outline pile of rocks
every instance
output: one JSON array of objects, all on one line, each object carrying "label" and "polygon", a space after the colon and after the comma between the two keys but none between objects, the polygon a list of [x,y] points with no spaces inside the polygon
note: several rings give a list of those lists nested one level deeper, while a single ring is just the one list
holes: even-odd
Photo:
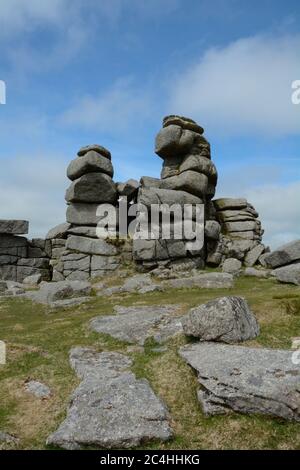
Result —
[{"label": "pile of rocks", "polygon": [[[163,160],[163,166],[160,179],[145,177],[141,178],[141,187],[138,197],[138,202],[149,209],[152,204],[178,204],[182,206],[186,204],[200,204],[207,205],[214,195],[217,182],[217,169],[211,160],[210,145],[203,135],[204,129],[194,121],[185,117],[173,116],[167,116],[163,121],[163,127],[156,137],[155,151]],[[197,248],[193,249],[192,244],[187,245],[184,233],[180,240],[173,237],[169,240],[160,238],[155,240],[150,239],[134,241],[134,257],[137,262],[147,267],[154,267],[162,261],[169,262],[177,259],[192,258],[195,262],[195,266],[204,266],[205,248]],[[209,230],[213,237],[217,236],[215,232],[220,233],[219,223],[215,222],[214,230]],[[193,230],[195,230],[195,211],[191,211],[190,217],[193,222]],[[171,228],[171,235],[175,229],[174,224]],[[159,229],[161,234],[162,225]]]},{"label": "pile of rocks", "polygon": [[234,258],[243,262],[245,266],[250,267],[254,266],[268,249],[261,243],[264,231],[262,229],[260,220],[258,219],[259,215],[253,206],[245,199],[224,198],[213,200],[214,210],[214,214],[210,215],[221,225],[221,233],[218,239],[209,242],[207,248],[207,265],[217,266],[228,258]]},{"label": "pile of rocks", "polygon": [[50,280],[51,276],[49,261],[51,254],[51,244],[45,240],[41,239],[35,239],[28,241],[26,237],[19,235],[24,235],[28,233],[29,225],[29,221],[19,220],[0,220],[0,279],[21,282],[27,277],[36,274],[40,274],[43,280]]}]

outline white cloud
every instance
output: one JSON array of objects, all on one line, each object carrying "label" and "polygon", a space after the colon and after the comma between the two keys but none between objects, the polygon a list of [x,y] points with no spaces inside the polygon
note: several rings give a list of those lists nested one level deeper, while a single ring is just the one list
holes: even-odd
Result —
[{"label": "white cloud", "polygon": [[300,195],[300,181],[296,181],[284,184],[278,180],[283,173],[282,168],[274,166],[262,166],[254,165],[250,168],[244,167],[237,167],[234,171],[225,170],[220,172],[220,177],[218,185],[218,189],[216,197],[245,197],[257,210],[265,232],[263,239],[264,243],[274,249],[283,244],[296,239],[300,239],[300,211],[299,207]]},{"label": "white cloud", "polygon": [[126,131],[131,127],[138,129],[153,114],[154,102],[145,89],[142,90],[137,87],[131,79],[125,78],[116,81],[109,89],[102,92],[95,96],[91,95],[87,95],[81,98],[72,106],[62,114],[59,121],[63,124],[88,129],[95,129],[112,134],[116,136],[120,132]]},{"label": "white cloud", "polygon": [[179,74],[172,87],[169,107],[171,111],[194,116],[201,123],[211,132],[234,135],[245,134],[266,133],[278,136],[300,133],[300,106],[293,105],[291,99],[292,91],[291,86],[293,81],[300,78],[300,35],[275,38],[266,36],[258,36],[238,40],[224,47],[210,49],[195,63]]},{"label": "white cloud", "polygon": [[44,237],[50,228],[60,223],[65,221],[65,214],[66,208],[64,200],[64,194],[68,184],[65,174],[66,160],[63,156],[59,157],[52,155],[35,155],[35,156],[7,158],[1,158],[1,166],[5,169],[5,173],[1,171],[0,181],[1,219],[22,219],[29,220],[30,224],[30,237]]}]

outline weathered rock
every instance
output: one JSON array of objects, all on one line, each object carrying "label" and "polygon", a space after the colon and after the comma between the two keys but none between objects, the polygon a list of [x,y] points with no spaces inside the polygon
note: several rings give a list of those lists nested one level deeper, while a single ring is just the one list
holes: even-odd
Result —
[{"label": "weathered rock", "polygon": [[111,154],[109,150],[108,150],[104,147],[97,144],[93,144],[81,148],[78,152],[77,155],[80,157],[82,157],[86,155],[87,153],[92,151],[98,153],[103,156],[111,160]]},{"label": "weathered rock", "polygon": [[86,237],[91,238],[98,238],[97,233],[96,227],[94,226],[73,226],[75,227],[71,227],[68,231],[69,234]]},{"label": "weathered rock", "polygon": [[0,234],[7,234],[18,235],[27,234],[29,229],[29,222],[24,220],[8,220],[0,219]]},{"label": "weathered rock", "polygon": [[225,260],[222,267],[222,271],[226,273],[235,274],[239,273],[242,267],[242,264],[240,260],[233,258],[229,258]]},{"label": "weathered rock", "polygon": [[121,196],[125,196],[130,200],[137,192],[139,188],[140,184],[138,181],[133,179],[129,179],[124,183],[118,183],[117,186],[117,190],[119,195]]},{"label": "weathered rock", "polygon": [[67,220],[70,224],[86,226],[96,226],[102,217],[101,217],[97,211],[99,207],[99,204],[77,203],[73,203],[68,206],[66,216]]},{"label": "weathered rock", "polygon": [[168,157],[173,155],[182,154],[186,153],[193,145],[195,138],[195,134],[193,131],[182,129],[180,126],[172,124],[160,130],[156,137],[155,146],[155,152],[162,158]]},{"label": "weathered rock", "polygon": [[71,161],[67,169],[67,177],[72,181],[77,179],[84,175],[84,174],[96,172],[104,173],[112,177],[114,173],[112,164],[110,160],[97,152],[93,151],[89,151],[83,156],[75,159]]},{"label": "weathered rock", "polygon": [[113,245],[101,239],[91,239],[86,237],[82,237],[73,235],[68,238],[66,245],[66,249],[88,254],[96,255],[100,255],[111,256],[116,255],[118,252],[117,248]]},{"label": "weathered rock", "polygon": [[292,264],[290,265],[275,269],[272,273],[274,274],[277,280],[283,283],[289,283],[297,285],[300,285],[300,262],[298,263]]},{"label": "weathered rock", "polygon": [[265,246],[261,244],[259,244],[250,250],[246,255],[244,261],[245,266],[250,267],[254,266],[257,262],[260,256],[261,256],[265,249]]},{"label": "weathered rock", "polygon": [[165,441],[172,436],[167,408],[163,403],[154,393],[148,381],[144,379],[136,379],[135,375],[128,370],[133,363],[127,356],[114,352],[107,352],[97,353],[89,349],[79,348],[73,348],[70,354],[71,365],[82,381],[77,389],[73,392],[71,401],[66,419],[52,435],[47,440],[47,444],[59,446],[66,449],[78,449],[89,446],[106,449],[115,448],[129,448],[146,443],[154,439]]},{"label": "weathered rock", "polygon": [[161,185],[162,189],[178,191],[184,191],[199,197],[203,197],[207,194],[208,180],[207,176],[202,173],[196,173],[198,172],[188,170],[184,172],[177,176],[173,176],[162,180]]},{"label": "weathered rock", "polygon": [[234,279],[232,275],[227,273],[206,273],[204,274],[199,274],[188,278],[176,279],[170,280],[163,283],[164,286],[174,288],[225,288],[229,288],[233,287],[234,283]]},{"label": "weathered rock", "polygon": [[117,315],[101,316],[96,318],[91,321],[91,327],[95,332],[108,334],[121,341],[143,345],[147,339],[153,337],[155,341],[160,343],[182,332],[182,328],[180,319],[177,312],[180,311],[180,306],[172,305],[164,306],[152,306],[114,307]]},{"label": "weathered rock", "polygon": [[150,274],[137,274],[127,279],[124,284],[122,288],[123,292],[134,292],[139,290],[145,287],[146,286],[151,286],[153,285],[153,281]]},{"label": "weathered rock", "polygon": [[46,398],[50,397],[51,393],[51,392],[50,388],[46,385],[40,382],[32,380],[26,382],[25,387],[26,391],[32,394],[38,398]]},{"label": "weathered rock", "polygon": [[244,221],[240,222],[227,222],[223,224],[223,226],[226,232],[243,232],[254,231],[256,227],[256,222],[254,221]]},{"label": "weathered rock", "polygon": [[205,235],[207,239],[214,240],[218,240],[220,236],[221,228],[220,224],[216,221],[212,220],[208,220],[205,224]]},{"label": "weathered rock", "polygon": [[23,279],[23,284],[26,285],[31,286],[35,286],[39,284],[42,280],[42,275],[39,273],[34,275],[26,277],[27,278]]},{"label": "weathered rock", "polygon": [[69,229],[72,226],[68,223],[63,223],[56,226],[50,230],[49,231],[46,236],[45,238],[48,239],[63,239],[67,238],[67,233]]},{"label": "weathered rock", "polygon": [[297,240],[282,246],[276,250],[268,254],[264,259],[265,262],[268,267],[273,268],[284,266],[294,262],[300,260],[300,240]]},{"label": "weathered rock", "polygon": [[240,342],[255,338],[259,333],[259,326],[244,297],[231,297],[224,297],[216,299],[192,309],[189,312],[182,320],[183,330],[186,335],[198,338],[202,341],[218,341],[228,343],[233,343]]},{"label": "weathered rock", "polygon": [[93,278],[107,274],[107,272],[114,271],[120,266],[120,258],[116,256],[101,256],[93,255],[91,259],[91,277]]},{"label": "weathered rock", "polygon": [[191,130],[202,135],[204,131],[204,129],[191,119],[186,117],[175,115],[168,115],[170,116],[166,116],[163,120],[163,127],[167,127],[171,125],[176,125],[182,127],[180,128]]},{"label": "weathered rock", "polygon": [[213,201],[215,206],[218,211],[225,210],[246,209],[247,207],[247,200],[242,198],[238,199],[230,198],[221,198]]},{"label": "weathered rock", "polygon": [[244,275],[247,276],[252,277],[250,276],[261,278],[268,278],[270,275],[270,271],[263,269],[256,269],[252,267],[249,267],[244,270]]},{"label": "weathered rock", "polygon": [[141,187],[146,189],[155,188],[160,188],[161,184],[161,180],[160,179],[146,176],[143,176],[140,181],[140,185]]},{"label": "weathered rock", "polygon": [[91,292],[91,285],[89,282],[73,281],[60,281],[62,282],[50,283],[44,282],[38,291],[27,292],[27,296],[34,301],[38,303],[47,304],[51,305],[54,302],[67,299],[89,296]]},{"label": "weathered rock", "polygon": [[101,173],[88,173],[75,180],[68,189],[66,193],[66,202],[77,202],[100,203],[106,203],[115,204],[117,197],[116,185],[108,175]]},{"label": "weathered rock", "polygon": [[186,204],[202,204],[202,199],[185,191],[176,191],[164,189],[158,189],[154,188],[148,189],[143,188],[139,190],[138,202],[144,205],[147,207],[151,207],[152,204],[167,204],[171,205],[174,204],[178,204],[182,206]]},{"label": "weathered rock", "polygon": [[292,421],[300,421],[299,393],[300,379],[299,366],[293,364],[292,357],[293,351],[259,348],[255,349],[247,347],[223,345],[214,343],[199,343],[185,346],[180,349],[180,355],[192,368],[196,370],[201,388],[197,394],[205,415],[227,413],[230,409],[237,412],[249,414],[261,414],[278,417]]}]

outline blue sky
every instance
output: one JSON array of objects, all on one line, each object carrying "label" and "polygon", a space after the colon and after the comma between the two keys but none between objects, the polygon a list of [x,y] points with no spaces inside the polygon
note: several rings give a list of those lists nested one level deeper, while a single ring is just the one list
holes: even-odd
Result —
[{"label": "blue sky", "polygon": [[154,139],[164,115],[174,113],[190,116],[204,126],[206,135],[212,146],[212,157],[219,171],[218,196],[245,196],[258,208],[266,231],[265,241],[273,247],[300,236],[300,105],[291,104],[292,82],[300,78],[300,6],[299,1],[192,0],[0,0],[0,79],[7,83],[7,104],[0,106],[0,218],[25,218],[31,221],[31,236],[44,236],[48,228],[65,220],[64,192],[68,184],[65,174],[66,166],[83,144],[100,143],[112,151],[116,181],[144,175],[159,176],[161,161],[153,152]]}]

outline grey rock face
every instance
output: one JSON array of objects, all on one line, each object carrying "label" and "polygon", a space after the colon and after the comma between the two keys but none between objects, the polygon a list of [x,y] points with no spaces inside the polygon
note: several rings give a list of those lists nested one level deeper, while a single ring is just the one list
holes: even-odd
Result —
[{"label": "grey rock face", "polygon": [[278,417],[292,421],[300,421],[299,393],[300,381],[300,375],[299,366],[292,363],[292,351],[264,349],[260,348],[254,349],[246,347],[224,345],[213,343],[199,343],[186,346],[180,349],[180,355],[192,368],[196,370],[201,387],[199,391],[198,398],[206,415],[227,413],[229,409],[245,414],[256,413]]},{"label": "grey rock face", "polygon": [[227,273],[207,273],[203,274],[199,274],[188,278],[176,279],[170,280],[165,282],[166,287],[177,288],[196,288],[194,287],[203,288],[231,288],[234,284],[234,280],[232,275]]},{"label": "grey rock face", "polygon": [[140,180],[140,185],[141,187],[146,189],[155,188],[160,188],[161,182],[161,180],[160,179],[146,176],[143,176]]},{"label": "grey rock face", "polygon": [[112,256],[117,254],[118,252],[117,248],[113,245],[101,239],[91,239],[86,237],[82,237],[73,235],[68,238],[66,245],[66,249],[76,251],[82,253],[98,255]]},{"label": "grey rock face", "polygon": [[59,281],[61,282],[50,283],[44,282],[38,291],[29,292],[28,291],[26,295],[32,300],[38,303],[47,304],[51,305],[53,303],[57,301],[74,298],[89,296],[91,292],[91,285],[89,282],[75,281]]},{"label": "grey rock face", "polygon": [[25,384],[25,387],[26,391],[32,394],[38,398],[47,398],[51,395],[51,391],[49,387],[46,385],[40,382],[31,380]]},{"label": "grey rock face", "polygon": [[182,320],[183,329],[186,335],[196,337],[203,341],[218,341],[228,343],[233,343],[240,342],[255,338],[259,333],[259,327],[255,317],[251,311],[245,299],[241,297],[223,297],[209,302],[192,309]]},{"label": "grey rock face", "polygon": [[87,153],[92,151],[97,153],[111,160],[111,154],[109,150],[104,147],[97,144],[93,144],[81,148],[78,152],[77,155],[80,157],[82,157],[86,155]]},{"label": "grey rock face", "polygon": [[222,267],[223,272],[232,274],[236,274],[239,273],[242,267],[242,264],[240,260],[233,258],[229,258],[225,260]]},{"label": "grey rock face", "polygon": [[121,307],[115,307],[117,315],[101,316],[96,318],[91,321],[91,329],[99,333],[106,333],[119,340],[131,343],[136,343],[143,345],[147,338],[153,337],[156,342],[162,342],[182,332],[182,328],[180,318],[177,313],[180,306],[168,305],[163,307],[159,306]]},{"label": "grey rock face", "polygon": [[77,179],[84,175],[84,174],[96,172],[104,173],[112,177],[114,172],[112,164],[110,160],[97,152],[93,151],[88,151],[84,156],[75,159],[71,161],[68,167],[67,172],[67,177],[72,181]]},{"label": "grey rock face", "polygon": [[256,225],[255,221],[245,221],[241,222],[226,222],[224,225],[225,230],[229,232],[248,232],[255,230],[256,226]]},{"label": "grey rock face", "polygon": [[71,227],[68,231],[68,234],[81,236],[91,238],[98,238],[97,234],[96,227],[92,226],[73,226],[75,227]]},{"label": "grey rock face", "polygon": [[73,348],[70,354],[71,365],[82,380],[79,386],[73,393],[66,420],[59,427],[47,440],[47,444],[55,445],[67,449],[78,449],[88,446],[107,449],[116,448],[130,448],[155,439],[166,441],[172,436],[167,408],[163,403],[154,393],[148,381],[144,379],[136,379],[135,375],[128,370],[132,363],[128,357],[118,353],[110,352],[96,353],[91,350],[82,348]]},{"label": "grey rock face", "polygon": [[297,285],[300,285],[300,262],[298,263],[293,264],[276,269],[272,272],[278,281],[279,281],[283,283],[289,283]]},{"label": "grey rock face", "polygon": [[297,240],[284,245],[269,254],[264,258],[264,262],[266,263],[268,267],[273,268],[280,267],[294,262],[300,260],[300,240]]},{"label": "grey rock face", "polygon": [[117,199],[116,185],[108,175],[101,173],[88,173],[75,180],[68,189],[66,193],[66,202],[77,202],[100,203],[107,203],[114,204]]},{"label": "grey rock face", "polygon": [[0,234],[9,234],[16,235],[27,234],[29,229],[29,223],[28,221],[20,220],[6,220],[0,219]]},{"label": "grey rock face", "polygon": [[67,232],[71,226],[69,223],[62,223],[52,228],[47,234],[45,238],[48,239],[63,239],[67,238]]}]

